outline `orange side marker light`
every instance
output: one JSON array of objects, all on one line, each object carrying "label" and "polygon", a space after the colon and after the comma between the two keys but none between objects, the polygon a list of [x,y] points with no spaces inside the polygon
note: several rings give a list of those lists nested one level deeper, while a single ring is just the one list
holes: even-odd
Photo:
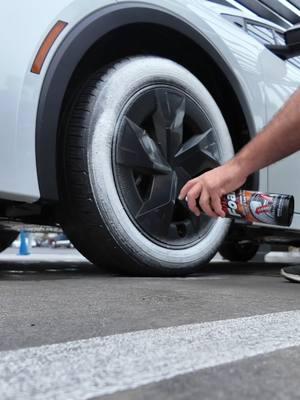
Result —
[{"label": "orange side marker light", "polygon": [[31,72],[36,74],[40,74],[42,68],[46,58],[52,46],[58,37],[68,24],[67,22],[62,21],[58,21],[52,28],[46,37],[41,45],[32,65]]}]

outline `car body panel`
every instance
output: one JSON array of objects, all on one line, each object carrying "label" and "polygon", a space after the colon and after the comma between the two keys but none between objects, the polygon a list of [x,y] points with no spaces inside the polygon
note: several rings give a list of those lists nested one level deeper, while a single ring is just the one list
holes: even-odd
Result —
[{"label": "car body panel", "polygon": [[[5,56],[2,52],[0,67],[0,111],[1,133],[0,160],[0,171],[7,171],[0,174],[0,198],[32,202],[39,199],[40,195],[37,173],[35,150],[35,127],[40,93],[47,68],[57,48],[67,35],[70,29],[86,16],[98,9],[111,4],[115,4],[114,0],[91,0],[87,2],[80,0],[53,0],[49,2],[41,2],[37,0],[30,0],[23,2],[12,0],[8,3],[4,3],[1,7],[0,48],[5,50]],[[35,56],[42,42],[49,31],[59,19],[68,22],[68,26],[58,38],[48,55],[40,75],[31,74],[30,70]],[[13,32],[13,37],[17,40],[12,40],[8,33]],[[34,23],[31,19],[35,17]]]},{"label": "car body panel", "polygon": [[[270,120],[283,105],[283,101],[288,99],[296,90],[299,86],[300,80],[300,70],[287,62],[280,60],[276,56],[269,54],[264,64],[266,69],[265,74],[266,106],[267,119]],[[297,181],[293,183],[293,178],[300,170],[300,152],[296,152],[296,153],[272,165],[268,169],[268,191],[276,193],[285,193],[295,195],[295,211],[300,213],[300,186]]]}]

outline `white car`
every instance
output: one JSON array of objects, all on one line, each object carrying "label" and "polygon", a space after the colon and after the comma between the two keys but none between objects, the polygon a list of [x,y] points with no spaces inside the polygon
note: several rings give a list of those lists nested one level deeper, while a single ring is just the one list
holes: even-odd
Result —
[{"label": "white car", "polygon": [[[299,85],[300,73],[297,48],[291,42],[286,46],[282,28],[272,23],[236,9],[219,5],[215,1],[185,0],[76,0],[26,1],[12,0],[1,5],[0,120],[1,124],[0,170],[1,228],[14,229],[20,222],[44,225],[60,225],[78,250],[95,264],[139,274],[158,275],[182,275],[196,271],[217,253],[219,246],[228,259],[251,259],[257,248],[257,240],[263,241],[270,237],[292,240],[300,228],[300,187],[297,176],[300,166],[298,153],[250,177],[245,188],[255,190],[296,195],[296,212],[291,230],[265,229],[241,224],[235,224],[229,237],[230,221],[225,219],[195,218],[177,199],[180,189],[189,179],[226,161],[265,125]],[[8,245],[7,234],[2,234],[2,248]]]}]

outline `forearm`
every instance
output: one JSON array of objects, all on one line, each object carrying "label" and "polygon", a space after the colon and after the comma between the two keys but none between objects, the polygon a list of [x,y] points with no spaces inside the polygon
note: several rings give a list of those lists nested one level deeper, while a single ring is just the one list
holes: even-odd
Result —
[{"label": "forearm", "polygon": [[190,210],[198,216],[200,215],[199,206],[209,217],[225,216],[221,201],[222,196],[241,187],[245,182],[248,176],[254,172],[271,164],[299,150],[300,150],[300,91],[298,90],[290,99],[282,109],[265,128],[236,155],[233,159],[222,166],[209,171],[187,182],[180,192],[179,199],[187,199]]},{"label": "forearm", "polygon": [[298,90],[267,126],[251,141],[243,148],[231,162],[238,165],[244,175],[247,176],[254,172],[271,164],[299,150],[300,150],[300,90]]}]

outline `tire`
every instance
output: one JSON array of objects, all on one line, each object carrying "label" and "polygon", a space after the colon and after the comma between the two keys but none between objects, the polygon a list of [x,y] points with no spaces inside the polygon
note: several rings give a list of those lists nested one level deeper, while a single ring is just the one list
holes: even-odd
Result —
[{"label": "tire", "polygon": [[197,220],[177,198],[181,188],[187,180],[230,159],[234,154],[232,143],[226,124],[218,107],[212,97],[199,80],[183,67],[169,60],[151,56],[139,56],[124,60],[109,68],[106,72],[100,71],[89,78],[65,113],[63,120],[59,157],[59,168],[64,172],[60,182],[61,222],[63,229],[74,245],[84,256],[97,265],[140,275],[185,275],[196,271],[213,257],[227,234],[229,222],[223,219],[213,220],[205,216]]},{"label": "tire", "polygon": [[220,246],[219,252],[224,259],[234,262],[246,262],[251,260],[256,254],[259,248],[259,244],[254,242],[225,242]]},{"label": "tire", "polygon": [[16,240],[19,234],[19,232],[15,231],[8,231],[2,230],[4,231],[0,231],[0,252],[2,252],[6,249],[12,244],[14,240]]}]

